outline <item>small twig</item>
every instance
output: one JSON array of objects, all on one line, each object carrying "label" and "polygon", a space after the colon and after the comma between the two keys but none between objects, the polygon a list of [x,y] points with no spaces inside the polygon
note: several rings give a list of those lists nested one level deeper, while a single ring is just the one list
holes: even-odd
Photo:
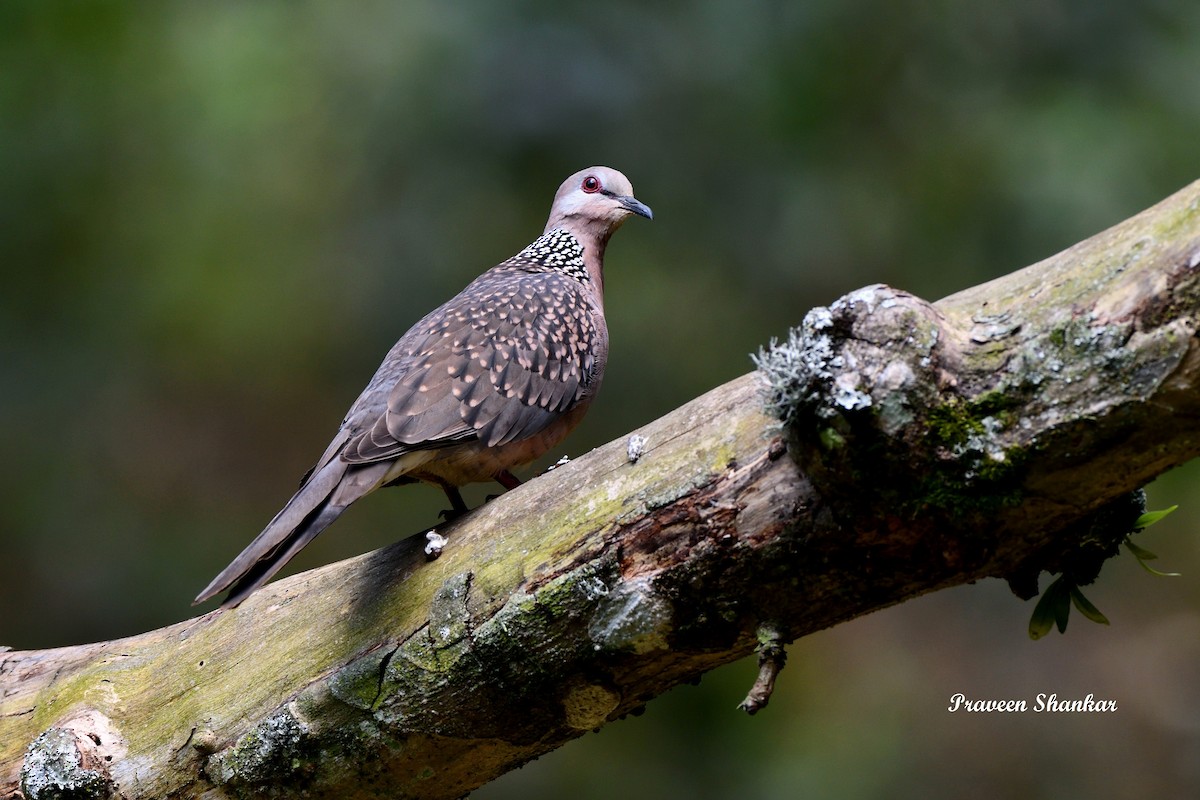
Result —
[{"label": "small twig", "polygon": [[758,627],[757,636],[759,643],[756,649],[758,655],[759,673],[747,696],[738,707],[751,715],[766,707],[772,695],[776,678],[786,664],[786,653],[784,649],[784,637],[778,627],[772,623],[763,623]]}]

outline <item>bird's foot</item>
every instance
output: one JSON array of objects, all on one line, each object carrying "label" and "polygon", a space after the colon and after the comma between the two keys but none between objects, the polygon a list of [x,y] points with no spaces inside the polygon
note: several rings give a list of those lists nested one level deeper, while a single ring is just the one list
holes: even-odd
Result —
[{"label": "bird's foot", "polygon": [[463,500],[458,488],[447,484],[442,486],[443,490],[450,501],[452,508],[441,511],[438,516],[447,522],[452,522],[469,512],[469,508]]}]

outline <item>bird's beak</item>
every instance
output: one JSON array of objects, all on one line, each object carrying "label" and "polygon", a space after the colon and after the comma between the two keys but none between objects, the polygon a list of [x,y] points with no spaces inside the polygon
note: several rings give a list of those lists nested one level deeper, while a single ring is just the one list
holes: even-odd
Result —
[{"label": "bird's beak", "polygon": [[614,199],[630,212],[652,220],[653,216],[652,209],[632,196],[625,196],[613,195]]}]

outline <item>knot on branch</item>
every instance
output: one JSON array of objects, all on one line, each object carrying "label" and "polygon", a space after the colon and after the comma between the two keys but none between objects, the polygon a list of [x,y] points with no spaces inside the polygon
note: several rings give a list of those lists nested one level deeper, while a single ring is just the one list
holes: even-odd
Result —
[{"label": "knot on branch", "polygon": [[886,286],[876,285],[853,292],[829,306],[810,311],[799,330],[793,329],[785,343],[774,343],[756,359],[766,383],[768,408],[784,423],[792,454],[844,525],[873,526],[888,517],[953,520],[961,523],[1013,501],[1020,459],[1005,446],[1000,435],[1010,422],[1005,413],[1012,401],[996,391],[970,396],[962,391],[956,373],[957,356],[943,316],[931,303]]}]

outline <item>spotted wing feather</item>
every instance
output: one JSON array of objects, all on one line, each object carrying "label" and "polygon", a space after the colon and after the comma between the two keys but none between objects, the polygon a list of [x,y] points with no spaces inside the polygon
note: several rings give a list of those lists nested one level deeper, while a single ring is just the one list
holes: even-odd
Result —
[{"label": "spotted wing feather", "polygon": [[[603,322],[577,280],[554,271],[530,272],[519,269],[498,269],[484,274],[456,297],[421,321],[397,344],[389,358],[391,369],[372,396],[365,393],[346,420],[358,428],[341,454],[345,462],[358,463],[385,460],[408,452],[478,439],[490,448],[534,436],[594,391],[598,377],[594,353],[603,334]],[[391,381],[385,408],[380,400],[385,384]]]}]

